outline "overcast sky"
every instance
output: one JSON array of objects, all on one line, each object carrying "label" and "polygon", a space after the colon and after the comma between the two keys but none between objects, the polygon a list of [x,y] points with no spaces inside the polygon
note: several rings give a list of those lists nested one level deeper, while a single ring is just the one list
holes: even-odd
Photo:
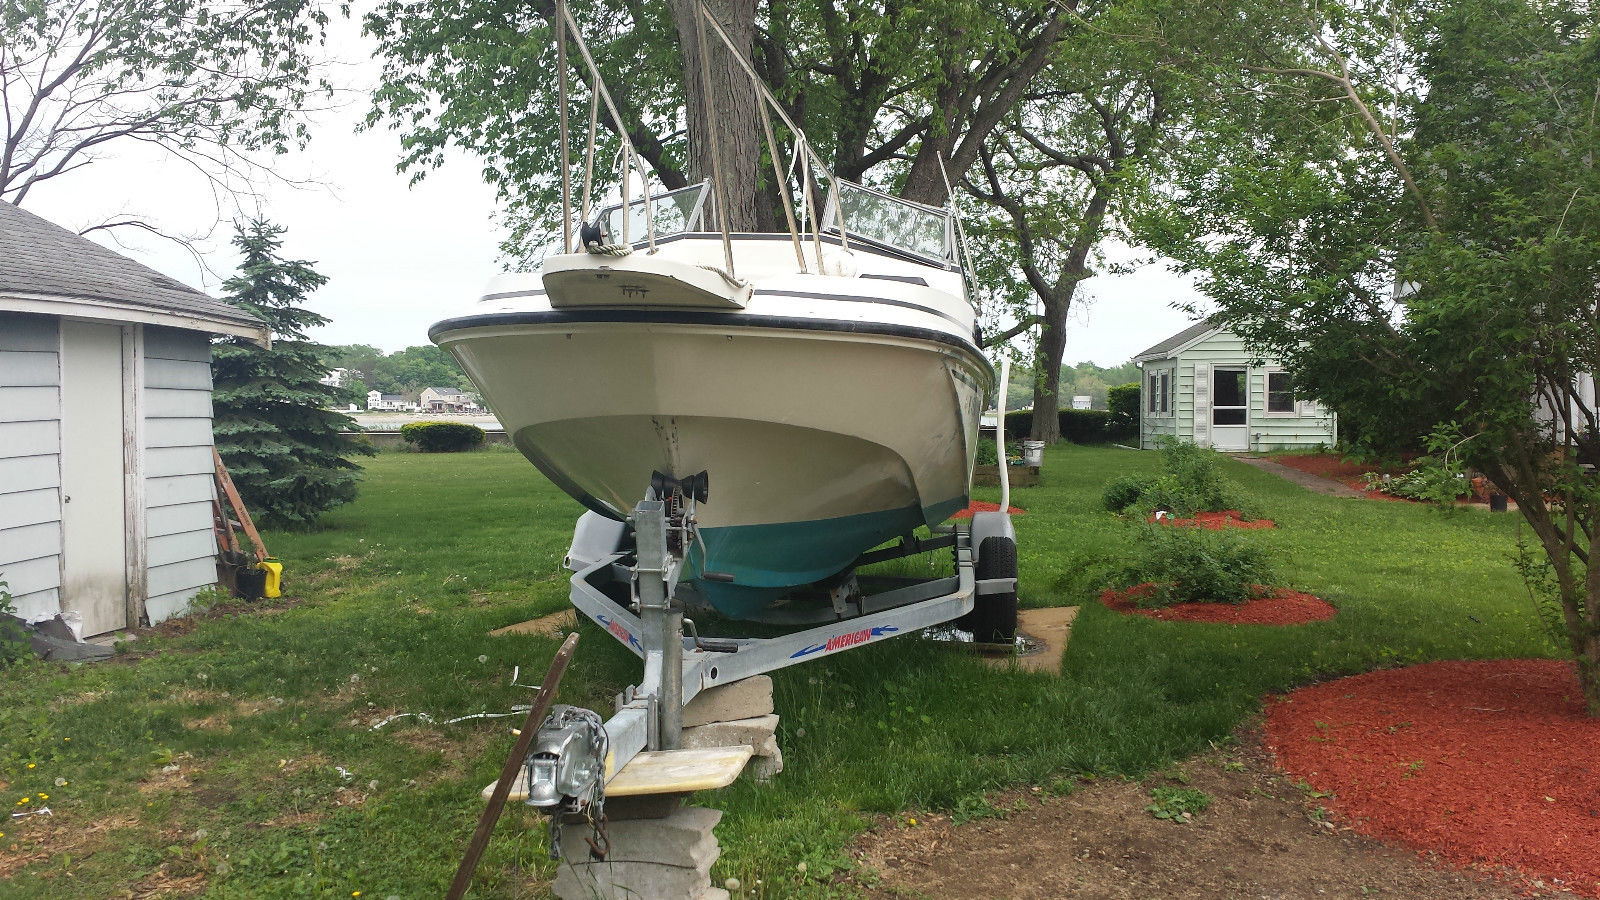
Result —
[{"label": "overcast sky", "polygon": [[[458,153],[414,188],[394,169],[400,153],[398,137],[388,130],[358,134],[355,126],[368,109],[368,95],[378,76],[372,48],[353,21],[335,20],[330,39],[332,53],[343,61],[334,78],[349,88],[346,104],[317,118],[307,150],[274,160],[273,169],[285,178],[320,182],[311,188],[265,183],[258,212],[286,228],[284,254],[313,261],[330,283],[314,295],[309,306],[333,321],[312,335],[326,344],[368,343],[389,351],[427,342],[427,326],[473,301],[490,277],[503,270],[494,191],[482,182],[474,159]],[[229,242],[234,207],[223,205],[223,223],[212,229],[218,208],[206,181],[183,163],[164,159],[148,147],[108,147],[108,154],[92,165],[35,187],[26,208],[75,231],[117,217],[139,215],[170,234],[208,235],[197,242],[211,275],[179,246],[129,228],[90,236],[173,277],[213,294],[238,263]],[[1065,361],[1115,365],[1189,324],[1170,304],[1197,296],[1190,282],[1152,264],[1128,275],[1096,277],[1084,284],[1069,327]]]}]

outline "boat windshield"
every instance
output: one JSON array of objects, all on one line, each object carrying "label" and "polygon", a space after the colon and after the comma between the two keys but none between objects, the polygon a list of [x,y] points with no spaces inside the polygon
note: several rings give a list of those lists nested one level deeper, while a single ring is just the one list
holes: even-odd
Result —
[{"label": "boat windshield", "polygon": [[[956,259],[949,211],[901,199],[878,191],[845,182],[839,182],[838,205],[843,210],[845,227],[852,238],[859,237],[913,254],[943,261]],[[830,205],[826,221],[828,229],[838,231],[838,210]]]},{"label": "boat windshield", "polygon": [[[705,200],[708,192],[708,185],[703,183],[649,197],[650,215],[653,219],[657,238],[686,232],[703,230]],[[645,240],[648,235],[648,221],[645,208],[646,200],[642,199],[628,203],[625,215],[622,203],[602,209],[600,217],[611,240],[621,242],[626,234],[626,240],[631,243]],[[624,232],[624,217],[628,229]]]}]

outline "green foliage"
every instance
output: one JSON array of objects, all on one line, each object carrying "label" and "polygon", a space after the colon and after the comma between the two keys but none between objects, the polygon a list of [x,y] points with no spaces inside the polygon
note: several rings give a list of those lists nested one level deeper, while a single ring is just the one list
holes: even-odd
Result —
[{"label": "green foliage", "polygon": [[347,457],[371,452],[339,434],[355,428],[350,417],[327,408],[335,402],[332,389],[318,382],[326,373],[319,346],[305,338],[306,329],[327,323],[327,319],[303,307],[307,294],[327,282],[308,262],[284,260],[278,254],[284,229],[261,220],[238,224],[233,244],[244,254],[238,274],[224,283],[228,300],[264,318],[271,326],[274,340],[269,350],[238,338],[221,340],[212,347],[215,444],[253,517],[265,527],[312,527],[322,513],[355,498],[359,467]]},{"label": "green foliage", "polygon": [[1111,415],[1107,428],[1121,439],[1136,438],[1138,434],[1140,411],[1140,382],[1136,380],[1130,383],[1116,385],[1107,390],[1108,405]]},{"label": "green foliage", "polygon": [[1134,508],[1143,513],[1162,510],[1181,518],[1188,518],[1201,511],[1244,510],[1250,505],[1243,493],[1221,470],[1223,458],[1217,451],[1188,442],[1163,437],[1160,441],[1161,473],[1158,477],[1122,476],[1106,484],[1101,505],[1115,513]]},{"label": "green foliage", "polygon": [[982,466],[995,466],[999,465],[999,459],[996,442],[991,438],[981,437],[978,443],[975,464]]},{"label": "green foliage", "polygon": [[1600,717],[1600,581],[1585,548],[1600,525],[1600,410],[1580,382],[1600,358],[1600,332],[1594,320],[1596,272],[1600,272],[1600,172],[1592,153],[1600,143],[1600,35],[1591,5],[1578,0],[1465,0],[1395,9],[1381,4],[1241,5],[1235,39],[1213,43],[1200,54],[1224,96],[1252,98],[1229,109],[1202,142],[1206,154],[1171,168],[1171,177],[1130,220],[1147,243],[1197,273],[1225,321],[1255,349],[1284,360],[1298,388],[1332,407],[1362,444],[1380,450],[1413,447],[1435,423],[1460,422],[1472,436],[1463,460],[1509,495],[1550,556],[1588,709]]},{"label": "green foliage", "polygon": [[[529,691],[510,682],[513,664],[535,683],[561,640],[539,635],[489,636],[489,630],[569,608],[562,560],[579,507],[513,453],[451,456],[395,453],[370,460],[360,500],[332,511],[317,534],[269,532],[267,542],[295,575],[297,601],[197,620],[192,631],[151,633],[117,666],[20,666],[0,676],[0,773],[18,794],[44,791],[60,817],[129,823],[73,855],[67,879],[61,854],[17,863],[5,900],[60,900],[118,895],[162,864],[208,867],[207,896],[272,900],[321,896],[443,896],[460,861],[460,846],[437,835],[469,835],[483,807],[477,791],[494,779],[514,740],[502,719],[428,725],[407,718],[372,731],[378,708],[447,717],[528,703]],[[1280,550],[1288,580],[1338,604],[1338,618],[1302,628],[1221,628],[1117,615],[1092,601],[1105,584],[1085,578],[1087,563],[1126,552],[1134,532],[1094,508],[1103,483],[1120,473],[1154,474],[1157,455],[1063,444],[1046,450],[1046,468],[1061,476],[1012,495],[1030,514],[1016,518],[1024,605],[1082,604],[1060,677],[998,669],[938,643],[895,637],[772,673],[786,772],[767,786],[740,781],[704,801],[726,813],[717,878],[761,879],[769,897],[821,900],[838,897],[838,883],[804,883],[794,875],[798,859],[818,872],[883,814],[926,809],[953,811],[970,797],[1097,776],[1143,778],[1213,744],[1259,713],[1261,696],[1361,671],[1438,659],[1546,657],[1555,653],[1504,560],[1515,546],[1516,521],[1473,511],[1445,518],[1415,504],[1354,502],[1314,494],[1272,475],[1226,460],[1224,471],[1271,505],[1283,529],[1255,535]],[[475,878],[474,896],[511,900],[552,875],[537,813],[513,803]],[[598,628],[581,619],[582,641],[561,688],[561,700],[599,710],[640,674],[638,659]],[[164,747],[195,789],[140,793],[138,784],[163,778],[151,754]],[[207,829],[205,847],[183,840],[172,839]],[[961,684],[930,699],[928,685]],[[997,500],[998,489],[978,488],[977,499]]]},{"label": "green foliage", "polygon": [[[1060,434],[1063,439],[1076,444],[1101,444],[1120,439],[1125,436],[1115,432],[1110,427],[1111,413],[1105,410],[1087,410],[1063,409],[1057,413]],[[1006,430],[1008,438],[1014,440],[1028,439],[1031,433],[1034,416],[1033,410],[1021,410],[1006,414]]]},{"label": "green foliage", "polygon": [[1209,808],[1212,798],[1201,790],[1163,785],[1151,789],[1152,802],[1145,809],[1158,819],[1170,821],[1176,824],[1186,824],[1195,816]]},{"label": "green foliage", "polygon": [[1140,525],[1138,542],[1132,559],[1122,570],[1120,579],[1125,586],[1149,582],[1156,586],[1153,593],[1140,599],[1141,606],[1161,607],[1184,602],[1242,603],[1259,596],[1258,586],[1272,584],[1275,574],[1265,549],[1238,533],[1149,523]]},{"label": "green foliage", "polygon": [[1468,439],[1461,438],[1458,426],[1451,423],[1436,427],[1426,440],[1427,454],[1413,459],[1412,470],[1400,475],[1370,473],[1364,476],[1368,488],[1408,499],[1438,503],[1447,506],[1471,493],[1471,484],[1462,465],[1461,447]]},{"label": "green foliage", "polygon": [[403,440],[425,452],[457,452],[471,449],[482,444],[486,433],[478,426],[467,423],[448,421],[424,421],[404,424],[400,431]]},{"label": "green foliage", "polygon": [[1140,475],[1121,475],[1106,483],[1101,502],[1104,508],[1115,513],[1120,513],[1137,504],[1154,479]]},{"label": "green foliage", "polygon": [[306,144],[304,117],[314,92],[332,90],[317,70],[329,15],[317,0],[286,0],[266,6],[198,0],[153,0],[136,3],[7,2],[0,7],[0,81],[6,93],[6,130],[0,150],[0,197],[20,205],[33,186],[73,171],[103,154],[116,155],[118,146],[158,145],[211,177],[212,185],[225,190],[262,162],[253,156],[269,157]]},{"label": "green foliage", "polygon": [[16,612],[12,595],[8,590],[8,583],[4,580],[0,580],[0,666],[7,666],[32,655],[31,645],[26,633],[16,618]]}]

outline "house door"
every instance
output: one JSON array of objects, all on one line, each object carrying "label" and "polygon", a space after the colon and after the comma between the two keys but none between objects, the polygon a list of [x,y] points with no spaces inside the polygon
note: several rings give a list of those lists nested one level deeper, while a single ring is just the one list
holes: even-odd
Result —
[{"label": "house door", "polygon": [[120,629],[126,626],[126,545],[124,512],[123,417],[124,386],[122,330],[120,326],[61,320],[61,443],[63,544],[61,601],[63,610],[77,612],[83,619],[83,635],[89,636]]},{"label": "house door", "polygon": [[1212,370],[1211,445],[1220,451],[1243,451],[1248,449],[1248,411],[1247,370],[1243,368],[1229,368],[1217,367]]}]

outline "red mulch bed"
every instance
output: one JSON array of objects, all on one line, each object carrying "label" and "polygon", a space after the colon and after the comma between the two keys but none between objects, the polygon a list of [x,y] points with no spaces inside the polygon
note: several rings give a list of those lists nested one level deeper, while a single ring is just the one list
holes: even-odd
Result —
[{"label": "red mulch bed", "polygon": [[[978,512],[994,512],[1000,509],[999,504],[978,501],[974,501],[966,508],[954,514],[953,519],[968,519]],[[1011,505],[1007,511],[1013,515],[1025,514],[1026,510]]]},{"label": "red mulch bed", "polygon": [[1553,883],[1589,897],[1600,897],[1600,719],[1586,718],[1576,677],[1570,664],[1549,660],[1443,661],[1365,674],[1296,690],[1268,706],[1264,730],[1282,768],[1331,796],[1321,802],[1362,832],[1435,854],[1463,866]]},{"label": "red mulch bed", "polygon": [[1210,530],[1222,530],[1228,528],[1253,529],[1268,529],[1276,527],[1274,521],[1267,519],[1245,520],[1239,510],[1230,509],[1217,512],[1200,511],[1192,518],[1178,519],[1167,516],[1159,518],[1153,514],[1148,521],[1153,522],[1159,521],[1170,525],[1182,527],[1198,527]]},{"label": "red mulch bed", "polygon": [[[1272,457],[1273,461],[1290,468],[1335,481],[1362,492],[1367,498],[1409,502],[1415,502],[1408,499],[1368,489],[1363,476],[1369,473],[1382,471],[1381,467],[1368,464],[1349,462],[1335,454],[1290,454]],[[1398,474],[1399,470],[1390,474]]]},{"label": "red mulch bed", "polygon": [[1162,620],[1247,625],[1293,625],[1330,619],[1337,613],[1336,607],[1312,595],[1288,589],[1259,588],[1270,593],[1257,599],[1238,604],[1222,603],[1182,603],[1162,608],[1142,608],[1135,601],[1154,592],[1156,585],[1145,583],[1122,590],[1105,590],[1100,597],[1100,602],[1114,611]]}]

